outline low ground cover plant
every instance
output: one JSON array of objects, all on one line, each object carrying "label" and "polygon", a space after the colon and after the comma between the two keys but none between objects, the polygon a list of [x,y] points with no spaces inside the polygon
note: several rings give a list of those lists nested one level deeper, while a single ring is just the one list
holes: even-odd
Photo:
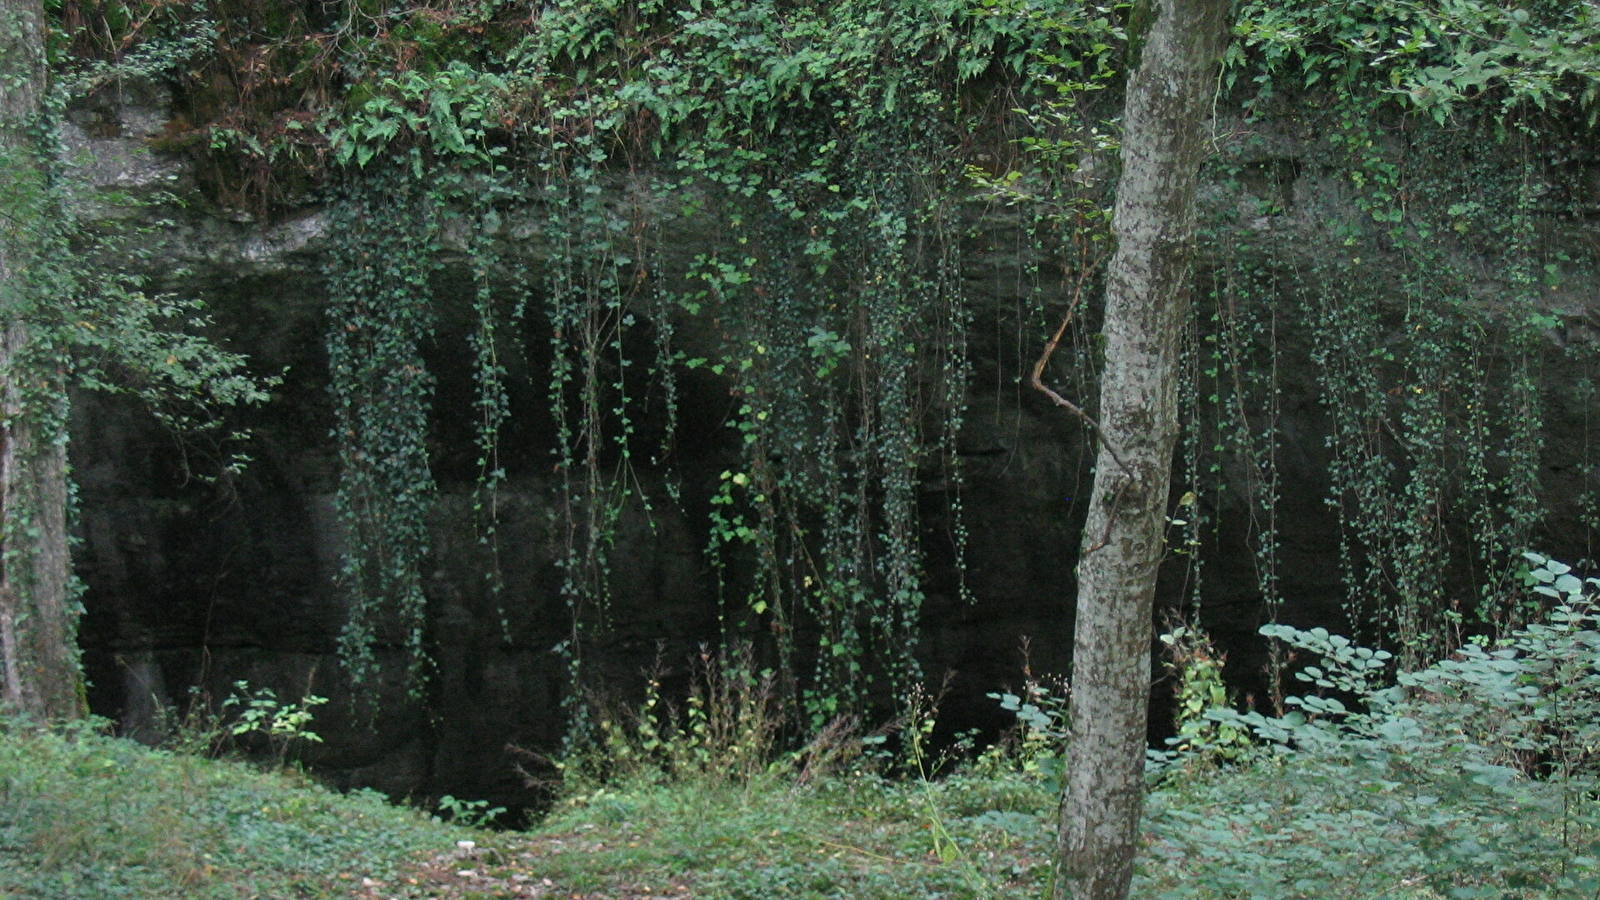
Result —
[{"label": "low ground cover plant", "polygon": [[[1580,579],[1561,563],[1531,556],[1528,587],[1551,600],[1547,618],[1498,639],[1480,639],[1421,672],[1397,673],[1391,656],[1320,629],[1264,628],[1295,653],[1297,695],[1286,697],[1281,715],[1234,709],[1220,686],[1220,656],[1203,652],[1204,671],[1178,671],[1180,719],[1171,751],[1152,754],[1146,849],[1135,894],[1169,900],[1312,898],[1592,898],[1600,895],[1600,626],[1593,597],[1600,582]],[[856,736],[857,751],[832,756],[847,761],[820,777],[780,758],[753,778],[721,779],[716,763],[691,771],[656,764],[577,792],[536,833],[557,849],[541,859],[559,882],[605,893],[652,882],[691,885],[694,895],[714,898],[1039,897],[1047,886],[1065,707],[1057,692],[1031,687],[994,698],[1018,717],[1016,732],[953,769],[872,755],[883,735]],[[678,757],[661,738],[673,732],[655,699],[644,739]],[[1204,635],[1187,634],[1168,642],[1194,650]],[[625,745],[628,726],[613,722],[613,740]]]},{"label": "low ground cover plant", "polygon": [[[600,715],[590,750],[563,760],[564,794],[541,824],[526,833],[492,833],[449,826],[370,794],[338,795],[276,760],[268,769],[182,752],[153,750],[83,728],[49,732],[12,720],[0,724],[0,894],[39,898],[485,898],[502,897],[864,900],[1038,898],[1047,891],[1065,716],[1064,686],[1038,682],[995,699],[1017,715],[1016,731],[990,746],[940,750],[929,743],[938,704],[925,695],[899,724],[873,731],[843,719],[797,750],[782,750],[786,724],[763,676],[737,661],[704,665],[691,698],[674,706],[654,687],[632,712]],[[1263,629],[1293,651],[1299,692],[1274,713],[1232,707],[1220,685],[1220,656],[1189,652],[1205,670],[1178,673],[1180,719],[1170,751],[1152,754],[1146,844],[1135,895],[1166,900],[1329,898],[1592,900],[1600,894],[1600,586],[1543,557],[1530,557],[1529,587],[1551,601],[1545,618],[1497,639],[1481,638],[1420,672],[1395,672],[1393,658],[1322,630]],[[487,809],[451,798],[460,822]],[[1191,632],[1169,643],[1199,648],[1205,636]]]},{"label": "low ground cover plant", "polygon": [[368,884],[404,884],[404,874],[434,855],[450,852],[465,834],[370,792],[340,794],[324,789],[293,770],[264,770],[246,763],[154,749],[86,727],[47,731],[16,720],[0,720],[0,896],[47,900],[105,898],[187,898],[227,900],[346,897]]}]

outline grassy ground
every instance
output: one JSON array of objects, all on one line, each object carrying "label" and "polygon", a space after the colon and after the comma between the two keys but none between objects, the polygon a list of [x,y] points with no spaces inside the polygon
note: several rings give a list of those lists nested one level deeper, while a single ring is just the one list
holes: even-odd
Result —
[{"label": "grassy ground", "polygon": [[[1041,776],[1002,756],[934,780],[881,777],[858,765],[819,775],[784,765],[728,777],[717,767],[689,768],[669,779],[656,767],[574,791],[538,828],[522,834],[459,829],[368,794],[338,795],[297,774],[161,751],[86,732],[66,736],[0,727],[0,898],[211,898],[234,900],[574,898],[596,900],[692,897],[708,900],[902,900],[1039,898],[1046,891],[1054,795]],[[1598,844],[1593,796],[1558,796],[1540,782],[1406,784],[1396,780],[1388,761],[1309,755],[1230,769],[1204,768],[1169,779],[1153,796],[1137,896],[1159,900],[1221,900],[1225,898],[1523,898],[1592,897],[1600,882],[1582,877]],[[1584,891],[1559,888],[1558,875]]]},{"label": "grassy ground", "polygon": [[452,852],[467,834],[367,794],[343,796],[323,789],[293,773],[265,773],[245,764],[151,750],[138,744],[85,731],[70,735],[50,734],[12,726],[0,731],[0,896],[48,900],[60,898],[195,898],[225,900],[349,897],[371,882],[401,882],[425,861]]},{"label": "grassy ground", "polygon": [[1022,783],[959,778],[928,784],[857,775],[838,775],[807,786],[774,774],[741,785],[708,778],[595,793],[545,822],[525,847],[528,864],[565,889],[586,897],[641,897],[672,893],[742,900],[761,898],[1018,898],[1038,896],[1048,844],[1047,827],[1037,812],[1052,805],[1042,789]]},{"label": "grassy ground", "polygon": [[793,775],[763,774],[745,781],[701,775],[664,782],[643,778],[574,795],[536,830],[522,835],[456,828],[369,794],[339,795],[292,771],[265,771],[244,763],[162,751],[87,731],[64,735],[13,726],[0,729],[0,898],[216,898],[222,900],[345,898],[635,898],[680,896],[738,898],[809,897],[870,898],[1035,896],[1047,835],[1034,810],[1049,802],[1043,791],[1020,782],[957,779],[930,784],[840,774],[802,785]]}]

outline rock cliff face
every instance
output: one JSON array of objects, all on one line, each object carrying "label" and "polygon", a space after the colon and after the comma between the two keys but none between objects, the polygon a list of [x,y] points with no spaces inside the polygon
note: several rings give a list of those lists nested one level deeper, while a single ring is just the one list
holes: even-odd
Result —
[{"label": "rock cliff face", "polygon": [[[437,671],[423,702],[386,683],[375,715],[363,714],[343,691],[335,649],[345,610],[332,582],[341,548],[331,501],[337,478],[324,342],[326,216],[313,207],[281,221],[261,222],[206,206],[183,163],[149,149],[166,124],[166,98],[158,88],[130,86],[73,110],[66,137],[93,186],[182,199],[128,212],[108,206],[102,214],[167,220],[152,231],[142,268],[156,288],[204,299],[217,337],[251,356],[258,373],[284,373],[271,405],[238,414],[254,433],[244,474],[207,484],[193,476],[216,471],[204,448],[175,439],[126,402],[89,395],[76,398],[72,453],[81,497],[79,571],[88,588],[82,634],[95,711],[118,718],[129,733],[154,738],[165,726],[160,713],[196,690],[221,699],[239,679],[292,698],[308,691],[334,699],[315,727],[325,740],[308,758],[334,782],[406,795],[455,794],[520,806],[537,800],[516,770],[517,750],[549,751],[560,741],[566,668],[555,649],[569,629],[551,537],[555,490],[537,421],[515,425],[508,441],[526,449],[500,500],[502,591],[491,591],[473,521],[469,374],[464,370],[466,279],[448,263],[439,274],[440,334],[426,352],[439,380],[432,451],[442,492],[431,522],[432,552],[425,578]],[[1066,672],[1071,631],[1072,571],[1089,473],[1082,426],[1018,384],[1052,323],[1022,312],[1036,285],[1023,283],[1016,232],[1002,220],[977,220],[966,255],[965,289],[975,302],[971,336],[974,366],[961,442],[968,567],[959,577],[949,550],[948,485],[923,485],[929,580],[919,657],[932,680],[953,671],[946,723],[992,727],[1001,723],[985,693],[1021,681],[1024,640],[1033,672]],[[619,528],[610,626],[587,650],[605,681],[628,686],[658,660],[672,685],[684,683],[688,659],[720,633],[713,584],[705,559],[707,497],[738,449],[727,428],[728,385],[701,371],[684,377],[679,465],[685,503],[630,510]],[[1305,329],[1286,321],[1279,336],[1279,554],[1286,621],[1342,627],[1337,513],[1329,505],[1330,427]],[[1562,320],[1546,334],[1545,550],[1571,559],[1593,555],[1578,498],[1588,486],[1590,400],[1577,391],[1562,345],[1593,343],[1597,322],[1586,298],[1595,282],[1579,277],[1551,292]],[[1296,135],[1285,132],[1239,156],[1236,182],[1210,190],[1213,207],[1248,206],[1241,234],[1301,246],[1307,257],[1333,251],[1323,226],[1341,203],[1336,178],[1301,162]],[[1232,489],[1206,498],[1204,618],[1246,681],[1262,663],[1254,632],[1263,614],[1248,533],[1252,507],[1240,476]],[[1169,608],[1182,602],[1185,558],[1174,556],[1163,595]],[[1064,287],[1045,274],[1037,285],[1048,318],[1058,314]],[[1553,238],[1579,247],[1593,238],[1592,218]],[[543,383],[518,388],[538,403]],[[958,576],[977,600],[959,600]]]}]

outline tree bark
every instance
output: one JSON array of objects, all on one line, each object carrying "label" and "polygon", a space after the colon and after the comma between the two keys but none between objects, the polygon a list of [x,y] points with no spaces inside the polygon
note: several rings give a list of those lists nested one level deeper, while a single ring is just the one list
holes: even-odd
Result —
[{"label": "tree bark", "polygon": [[67,529],[69,494],[67,478],[65,365],[56,342],[39,339],[39,313],[47,304],[41,265],[59,241],[59,222],[48,191],[50,145],[45,100],[48,84],[44,17],[40,0],[0,0],[0,165],[5,183],[0,189],[0,552],[0,700],[8,708],[46,722],[77,718],[87,713],[75,636],[76,613]]},{"label": "tree bark", "polygon": [[1071,703],[1072,737],[1055,864],[1054,897],[1058,900],[1120,900],[1127,897],[1138,852],[1150,685],[1153,601],[1157,569],[1163,555],[1172,455],[1178,433],[1177,376],[1181,337],[1187,317],[1198,169],[1205,150],[1203,128],[1214,87],[1215,68],[1226,38],[1228,0],[1138,0],[1129,20],[1131,68],[1123,118],[1122,168],[1113,219],[1117,248],[1108,272],[1099,417],[1100,443],[1092,498],[1080,557]]}]

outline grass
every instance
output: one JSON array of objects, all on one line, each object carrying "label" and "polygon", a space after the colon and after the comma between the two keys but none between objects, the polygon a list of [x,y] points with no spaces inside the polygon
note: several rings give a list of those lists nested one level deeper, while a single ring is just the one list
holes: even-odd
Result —
[{"label": "grass", "polygon": [[[843,729],[797,753],[775,753],[771,707],[760,681],[736,680],[706,688],[678,715],[652,695],[637,714],[602,719],[604,740],[592,759],[567,761],[566,798],[533,831],[495,834],[452,827],[371,794],[336,795],[299,774],[147,748],[82,729],[60,734],[0,723],[0,897],[411,900],[700,898],[706,900],[1020,900],[1047,894],[1060,724],[1040,708],[1013,697],[1020,724],[1012,740],[934,778],[882,776],[881,771],[921,772],[929,765],[918,736],[932,732],[931,710],[900,732],[908,758],[883,758],[884,738]],[[1600,892],[1600,686],[1600,632],[1549,629],[1516,638],[1518,656],[1464,653],[1444,668],[1408,676],[1418,689],[1409,700],[1370,701],[1376,711],[1335,725],[1256,719],[1289,735],[1234,756],[1194,757],[1167,772],[1151,795],[1135,896],[1152,900],[1369,900],[1594,900]],[[1559,778],[1550,765],[1570,762]]]},{"label": "grass", "polygon": [[[554,883],[583,896],[643,896],[646,890],[732,900],[783,897],[810,898],[1019,898],[1036,896],[1049,835],[1036,810],[1051,805],[1044,789],[1030,784],[1019,797],[991,780],[961,777],[930,784],[887,780],[865,773],[835,775],[807,785],[782,774],[766,775],[741,785],[707,775],[683,781],[596,790],[554,815],[531,836],[526,859]],[[1022,807],[1002,818],[995,807]]]},{"label": "grass", "polygon": [[[580,796],[519,842],[497,877],[536,872],[554,896],[600,900],[687,896],[709,900],[931,900],[935,898],[1013,900],[1046,897],[1056,798],[1037,776],[1014,772],[979,775],[969,771],[928,783],[886,780],[866,773],[842,774],[806,786],[778,774],[741,785],[710,777],[605,788]],[[1527,803],[1508,796],[1500,809],[1445,808],[1428,813],[1418,785],[1397,785],[1385,795],[1341,763],[1309,758],[1259,760],[1238,769],[1206,769],[1175,778],[1154,794],[1134,896],[1151,900],[1377,900],[1439,900],[1480,897],[1501,900],[1593,899],[1596,882],[1576,868],[1562,874],[1551,846],[1560,822],[1535,820]],[[1593,802],[1572,820],[1586,819],[1593,844]],[[1411,814],[1394,814],[1397,804],[1415,807]],[[1576,867],[1596,865],[1578,853]],[[1563,887],[1559,874],[1576,876]]]},{"label": "grass", "polygon": [[349,897],[376,884],[404,883],[407,873],[424,868],[428,861],[454,850],[465,832],[388,803],[374,793],[338,795],[292,772],[264,772],[246,764],[161,751],[85,729],[58,734],[6,723],[0,726],[0,896],[50,900],[73,898],[189,898],[225,900]]},{"label": "grass", "polygon": [[[686,896],[701,898],[1016,898],[1036,896],[1049,835],[1036,810],[1051,805],[1046,789],[1030,782],[961,776],[932,783],[890,780],[862,771],[807,779],[782,769],[737,779],[702,772],[677,778],[637,777],[575,793],[537,829],[523,835],[459,829],[370,793],[338,795],[293,770],[266,771],[248,764],[149,748],[84,729],[56,732],[0,723],[0,897],[58,900],[97,898],[196,898],[200,900],[319,900],[323,898],[630,898]],[[457,848],[463,839],[478,845],[468,854]]]},{"label": "grass", "polygon": [[[91,733],[55,734],[13,727],[0,731],[0,898],[141,898],[489,900],[494,897],[605,900],[688,897],[704,900],[1020,900],[1044,895],[1055,796],[1039,775],[1009,767],[969,768],[936,780],[886,779],[863,769],[805,778],[784,766],[743,779],[696,771],[672,777],[644,772],[575,792],[532,832],[495,834],[456,828],[369,794],[339,795],[294,772],[265,772],[245,764],[159,751]],[[1419,900],[1480,896],[1538,899],[1579,896],[1530,883],[1511,891],[1493,875],[1518,863],[1507,857],[1482,868],[1431,863],[1412,825],[1372,815],[1372,804],[1395,801],[1350,791],[1351,773],[1308,757],[1270,760],[1236,770],[1206,769],[1168,783],[1154,796],[1138,896],[1153,898],[1387,898]],[[1484,835],[1507,824],[1487,810],[1480,818]],[[1508,799],[1504,816],[1527,817]],[[457,848],[463,839],[479,845],[468,853]]]}]

